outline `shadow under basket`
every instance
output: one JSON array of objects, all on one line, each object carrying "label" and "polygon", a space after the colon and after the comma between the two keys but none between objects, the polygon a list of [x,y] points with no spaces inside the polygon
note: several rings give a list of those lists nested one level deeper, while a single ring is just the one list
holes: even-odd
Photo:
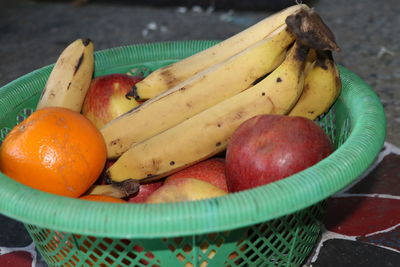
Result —
[{"label": "shadow under basket", "polygon": [[[48,194],[22,185],[0,173],[0,213],[24,223],[38,250],[49,266],[202,266],[300,266],[307,259],[317,242],[321,229],[321,219],[325,209],[325,200],[357,179],[372,163],[383,146],[386,124],[384,111],[378,97],[363,80],[346,68],[339,66],[342,83],[342,92],[333,107],[317,121],[334,143],[335,151],[328,157],[310,168],[277,182],[245,191],[207,200],[163,204],[103,203],[86,201]],[[216,43],[216,41],[183,41],[133,45],[95,52],[95,76],[113,73],[149,72],[200,51]],[[0,88],[0,142],[13,127],[32,113],[36,106],[41,92],[54,65],[50,65],[23,76]]]}]

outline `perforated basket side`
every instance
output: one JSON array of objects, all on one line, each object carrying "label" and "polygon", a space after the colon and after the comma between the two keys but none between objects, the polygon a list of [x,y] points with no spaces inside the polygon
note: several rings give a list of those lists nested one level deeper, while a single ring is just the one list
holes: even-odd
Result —
[{"label": "perforated basket side", "polygon": [[298,266],[304,262],[316,243],[320,233],[320,220],[326,204],[323,202],[290,215],[266,222],[233,230],[199,235],[191,235],[179,237],[148,239],[124,239],[100,238],[93,236],[86,236],[45,229],[31,225],[26,226],[35,242],[36,246],[48,264],[55,267],[68,266],[118,266],[122,267],[135,266],[216,266]]}]

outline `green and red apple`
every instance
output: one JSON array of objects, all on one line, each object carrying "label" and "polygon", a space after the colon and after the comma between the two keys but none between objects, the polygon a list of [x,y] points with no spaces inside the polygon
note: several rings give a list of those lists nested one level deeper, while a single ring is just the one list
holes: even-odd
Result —
[{"label": "green and red apple", "polygon": [[193,178],[186,178],[184,179],[176,179],[164,184],[159,188],[155,191],[147,198],[146,203],[159,203],[174,202],[189,201],[213,198],[221,196],[228,194],[228,192],[217,187],[205,181]]},{"label": "green and red apple", "polygon": [[224,158],[215,157],[202,161],[184,169],[177,172],[173,174],[166,179],[165,184],[176,179],[193,178],[199,179],[210,183],[222,189],[223,190],[228,191],[225,174],[225,162]]},{"label": "green and red apple", "polygon": [[132,76],[124,74],[109,74],[107,75],[99,76],[94,78],[91,83],[85,98],[82,109],[82,114],[94,123],[97,128],[100,128],[113,119],[119,116],[140,104],[140,102],[136,101],[132,95],[131,97],[132,87],[144,78],[141,76]]}]

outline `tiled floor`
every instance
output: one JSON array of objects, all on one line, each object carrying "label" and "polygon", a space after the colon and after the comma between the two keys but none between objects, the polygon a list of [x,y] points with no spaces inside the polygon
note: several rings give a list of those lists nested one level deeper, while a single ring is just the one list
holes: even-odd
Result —
[{"label": "tiled floor", "polygon": [[[356,183],[329,199],[327,213],[324,220],[324,229],[320,240],[314,251],[305,265],[316,267],[358,267],[373,267],[400,266],[400,148],[387,143],[372,167]],[[0,216],[0,266],[15,267],[21,267],[30,266],[43,267],[47,266],[38,254],[28,234],[20,223]]]},{"label": "tiled floor", "polygon": [[374,266],[400,266],[400,152],[399,148],[387,143],[376,162],[365,176],[350,188],[330,198],[328,204],[327,215],[324,221],[325,229],[315,253],[310,260],[312,266],[319,267]]}]

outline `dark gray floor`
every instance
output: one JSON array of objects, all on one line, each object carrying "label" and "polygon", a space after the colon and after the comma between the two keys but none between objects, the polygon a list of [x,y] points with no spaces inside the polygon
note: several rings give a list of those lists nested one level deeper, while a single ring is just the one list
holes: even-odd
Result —
[{"label": "dark gray floor", "polygon": [[[117,46],[148,42],[172,40],[205,39],[224,39],[265,17],[269,13],[263,9],[258,12],[233,10],[231,11],[207,12],[194,9],[180,10],[175,7],[168,8],[137,6],[126,0],[124,4],[107,4],[107,1],[98,2],[94,0],[83,6],[75,6],[68,2],[59,2],[55,4],[22,0],[7,1],[3,0],[0,4],[0,87],[14,79],[35,69],[54,62],[64,47],[78,37],[90,37],[94,42],[97,50]],[[355,1],[340,0],[332,1],[312,1],[313,6],[335,33],[342,52],[335,54],[337,61],[354,71],[370,84],[381,98],[387,114],[388,124],[388,141],[400,146],[400,15],[400,5],[397,0],[389,0],[375,1],[371,0]]]}]

